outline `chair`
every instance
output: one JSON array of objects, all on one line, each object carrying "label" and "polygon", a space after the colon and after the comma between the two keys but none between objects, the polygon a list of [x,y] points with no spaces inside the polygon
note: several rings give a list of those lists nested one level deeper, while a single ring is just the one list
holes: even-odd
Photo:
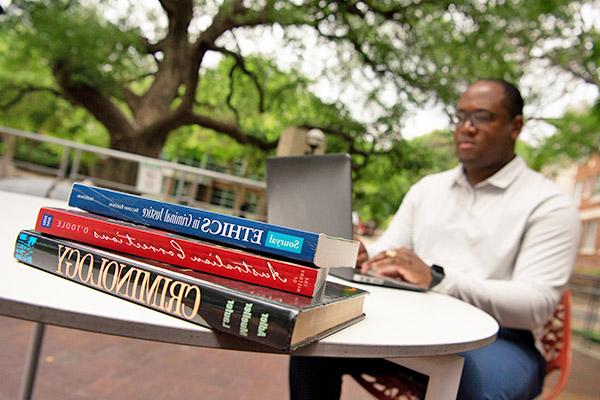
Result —
[{"label": "chair", "polygon": [[544,354],[547,364],[546,373],[546,377],[552,372],[556,370],[561,371],[557,382],[543,398],[546,400],[555,400],[565,387],[567,383],[571,368],[571,313],[572,295],[570,289],[565,289],[561,301],[557,307],[551,320],[547,322],[543,330],[542,339]]},{"label": "chair", "polygon": [[[560,371],[558,382],[544,395],[543,400],[552,400],[557,399],[567,383],[571,368],[571,308],[572,296],[569,289],[565,289],[561,301],[556,308],[552,317],[543,328],[541,340],[546,361],[546,377],[552,372],[556,370]],[[403,378],[393,375],[372,376],[364,373],[352,375],[353,379],[378,400],[418,399],[418,388],[413,386]]]},{"label": "chair", "polygon": [[401,377],[397,377],[393,375],[385,375],[375,376],[363,373],[361,374],[352,374],[353,379],[378,400],[406,400],[420,399],[419,392],[406,383]]}]

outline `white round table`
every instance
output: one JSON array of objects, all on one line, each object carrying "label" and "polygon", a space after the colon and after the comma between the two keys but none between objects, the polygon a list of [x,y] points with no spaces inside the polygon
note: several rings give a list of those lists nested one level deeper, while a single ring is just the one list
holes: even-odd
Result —
[{"label": "white round table", "polygon": [[[64,202],[0,191],[0,206],[4,211],[2,216],[0,250],[0,314],[47,324],[150,340],[197,346],[261,352],[277,352],[269,348],[229,335],[216,332],[60,278],[17,262],[13,256],[14,243],[20,229],[33,229],[40,206],[67,207]],[[421,293],[395,289],[353,284],[370,292],[365,301],[365,319],[317,342],[296,350],[293,355],[388,358],[431,376],[426,398],[454,398],[462,369],[462,360],[456,353],[481,347],[494,341],[498,326],[494,319],[479,309],[453,298],[432,292]],[[333,281],[343,281],[330,276]]]}]

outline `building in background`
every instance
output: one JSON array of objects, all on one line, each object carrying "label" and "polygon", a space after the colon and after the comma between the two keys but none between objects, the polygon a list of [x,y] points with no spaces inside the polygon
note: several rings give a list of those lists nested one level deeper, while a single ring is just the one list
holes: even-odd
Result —
[{"label": "building in background", "polygon": [[575,174],[573,193],[580,210],[580,218],[582,222],[582,234],[577,262],[577,266],[586,270],[595,270],[600,271],[600,154],[594,154],[586,162],[579,165]]},{"label": "building in background", "polygon": [[[155,197],[164,200],[224,213],[260,220],[266,220],[266,189],[262,171],[252,171],[246,159],[237,160],[226,163],[219,162],[209,154],[203,154],[201,160],[177,160],[169,161],[81,143],[51,136],[4,127],[0,127],[0,142],[2,149],[0,161],[0,179],[10,177],[22,171],[43,176],[54,177],[55,182],[87,180],[91,183],[118,190]],[[324,154],[326,146],[326,136],[321,130],[302,127],[289,127],[283,131],[276,152],[277,156],[284,156]],[[136,182],[118,182],[97,177],[93,172],[94,167],[83,169],[80,161],[83,153],[104,160],[114,158],[127,161],[137,172]],[[42,165],[34,159],[21,159],[15,155],[18,141],[26,142],[31,146],[53,145],[60,149],[60,163],[56,165]]]},{"label": "building in background", "polygon": [[[169,175],[168,171],[161,170],[160,190],[180,203],[260,220],[266,220],[266,189],[263,182],[255,180],[250,176],[245,160],[240,160],[226,165],[218,164],[209,154],[205,154],[199,164],[187,163],[185,164],[238,177],[248,177],[246,181],[242,182],[229,179],[221,179],[215,176],[200,176],[196,174],[189,174]],[[324,154],[326,149],[326,135],[320,130],[301,127],[289,127],[283,131],[278,144],[276,155],[280,157],[291,156],[317,155]]]},{"label": "building in background", "polygon": [[[194,174],[175,174],[167,170],[161,170],[160,192],[170,197],[170,201],[175,201],[179,203],[214,211],[236,215],[258,220],[266,220],[266,189],[263,181],[254,179],[247,170],[246,160],[241,160],[225,165],[214,160],[209,154],[205,154],[200,163],[183,163],[208,171],[214,171],[219,174],[206,175]],[[238,177],[243,179],[233,179]]]},{"label": "building in background", "polygon": [[[152,197],[158,199],[259,220],[266,220],[266,183],[249,170],[246,160],[237,160],[226,165],[220,164],[207,153],[201,162],[174,162],[81,143],[51,136],[4,127],[0,127],[2,154],[0,161],[0,179],[27,175],[52,178],[51,188],[63,183],[86,180],[90,183],[109,188]],[[82,168],[80,161],[84,155],[106,160],[113,159],[126,160],[132,168],[138,170],[135,182],[120,182],[99,178],[94,173],[94,168]],[[30,147],[52,145],[59,149],[60,165],[42,164],[36,159],[21,159],[15,150],[18,144]]]}]

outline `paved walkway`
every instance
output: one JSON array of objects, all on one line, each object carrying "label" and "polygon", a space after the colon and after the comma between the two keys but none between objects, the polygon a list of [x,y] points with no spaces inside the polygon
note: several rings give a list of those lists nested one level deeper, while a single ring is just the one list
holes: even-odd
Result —
[{"label": "paved walkway", "polygon": [[63,200],[67,200],[69,195],[72,183],[71,181],[67,180],[58,181],[52,178],[28,176],[29,177],[16,177],[0,179],[0,191],[4,191],[27,194],[36,196],[53,198]]},{"label": "paved walkway", "polygon": [[[230,400],[239,399],[281,400],[288,398],[287,385],[287,369],[288,357],[284,356],[209,349],[139,340],[56,327],[47,326],[33,398],[50,400],[81,399],[133,400],[210,399]],[[0,400],[11,400],[17,398],[27,348],[34,323],[0,316]],[[566,390],[560,398],[567,400],[598,400],[600,396],[600,360],[576,350],[573,355],[573,370]],[[371,398],[353,381],[347,378],[344,382],[342,400]]]}]

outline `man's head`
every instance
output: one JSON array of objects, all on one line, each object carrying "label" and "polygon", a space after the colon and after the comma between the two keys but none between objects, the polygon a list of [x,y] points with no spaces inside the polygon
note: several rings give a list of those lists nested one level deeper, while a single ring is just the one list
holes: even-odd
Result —
[{"label": "man's head", "polygon": [[468,176],[472,175],[483,178],[475,180],[480,181],[497,171],[514,157],[514,147],[523,123],[522,111],[523,107],[523,100],[517,88],[506,81],[493,79],[486,79],[472,83],[460,98],[457,105],[455,133],[455,143],[457,156],[463,164]]}]

